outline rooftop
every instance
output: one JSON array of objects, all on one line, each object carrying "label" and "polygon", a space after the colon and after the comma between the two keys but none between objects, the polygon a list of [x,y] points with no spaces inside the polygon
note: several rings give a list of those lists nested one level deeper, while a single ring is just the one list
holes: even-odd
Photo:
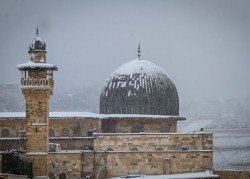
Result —
[{"label": "rooftop", "polygon": [[165,175],[152,175],[148,176],[144,175],[146,176],[142,175],[137,177],[130,176],[132,177],[125,176],[119,177],[110,178],[113,179],[129,178],[133,178],[140,179],[140,178],[147,179],[189,179],[212,178],[219,178],[219,175],[216,175],[209,171],[205,171],[207,172],[188,173],[179,174]]},{"label": "rooftop", "polygon": [[[178,116],[162,115],[154,115],[136,114],[100,114],[88,112],[50,112],[49,115],[50,118],[57,118],[61,119],[68,118],[88,118],[103,119],[114,118],[118,119],[127,118],[162,118],[164,119],[168,118],[180,120],[185,120],[185,118],[183,117]],[[19,119],[17,118],[25,118],[26,116],[25,112],[0,112],[0,120],[2,119],[13,118]]]}]

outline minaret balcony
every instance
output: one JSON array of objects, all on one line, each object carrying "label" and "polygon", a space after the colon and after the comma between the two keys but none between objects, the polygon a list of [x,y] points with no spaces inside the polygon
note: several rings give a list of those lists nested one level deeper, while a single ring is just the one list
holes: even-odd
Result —
[{"label": "minaret balcony", "polygon": [[53,88],[54,84],[54,80],[52,78],[46,79],[40,79],[26,78],[28,79],[22,78],[21,81],[21,86],[24,87],[49,87]]}]

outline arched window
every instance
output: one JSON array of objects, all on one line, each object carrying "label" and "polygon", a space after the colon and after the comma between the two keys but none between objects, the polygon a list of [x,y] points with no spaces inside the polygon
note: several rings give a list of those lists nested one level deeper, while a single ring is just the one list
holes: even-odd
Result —
[{"label": "arched window", "polygon": [[132,151],[139,151],[137,147],[133,147],[129,149]]},{"label": "arched window", "polygon": [[62,130],[61,128],[61,136],[69,136],[69,130],[67,128],[63,128]]},{"label": "arched window", "polygon": [[10,137],[10,131],[7,129],[3,129],[1,133],[1,137]]},{"label": "arched window", "polygon": [[50,137],[54,137],[55,136],[55,132],[51,127],[49,130],[49,135]]},{"label": "arched window", "polygon": [[49,179],[55,179],[55,176],[53,172],[50,172],[49,175]]},{"label": "arched window", "polygon": [[144,132],[144,125],[142,124],[136,124],[132,126],[131,131],[133,133],[137,133]]},{"label": "arched window", "polygon": [[81,136],[81,129],[78,125],[77,127],[74,127],[73,130],[73,136]]},{"label": "arched window", "polygon": [[65,173],[61,173],[59,176],[59,179],[66,179],[66,174]]}]

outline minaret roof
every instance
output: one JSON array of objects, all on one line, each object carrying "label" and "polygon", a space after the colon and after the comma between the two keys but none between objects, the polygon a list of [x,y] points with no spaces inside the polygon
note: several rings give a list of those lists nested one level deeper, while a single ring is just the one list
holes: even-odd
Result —
[{"label": "minaret roof", "polygon": [[46,45],[45,43],[39,35],[38,31],[38,27],[36,30],[36,36],[34,37],[29,45],[29,53],[34,52],[45,51],[46,53]]}]

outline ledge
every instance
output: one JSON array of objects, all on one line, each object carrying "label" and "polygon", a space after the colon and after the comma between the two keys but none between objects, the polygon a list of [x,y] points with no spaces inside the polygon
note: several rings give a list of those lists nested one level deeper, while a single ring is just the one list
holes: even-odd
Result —
[{"label": "ledge", "polygon": [[152,133],[143,132],[139,133],[93,133],[93,136],[96,137],[100,137],[100,138],[104,136],[129,136],[140,135],[138,136],[143,135],[197,135],[208,134],[212,134],[212,132],[206,132],[190,133]]},{"label": "ledge", "polygon": [[72,136],[71,138],[71,136],[65,137],[57,136],[59,137],[49,137],[49,140],[74,140],[85,139],[89,140],[90,139],[94,139],[94,137],[76,137]]},{"label": "ledge", "polygon": [[32,126],[47,126],[49,124],[45,123],[32,123]]},{"label": "ledge", "polygon": [[46,152],[27,152],[26,155],[48,155],[48,153]]}]

